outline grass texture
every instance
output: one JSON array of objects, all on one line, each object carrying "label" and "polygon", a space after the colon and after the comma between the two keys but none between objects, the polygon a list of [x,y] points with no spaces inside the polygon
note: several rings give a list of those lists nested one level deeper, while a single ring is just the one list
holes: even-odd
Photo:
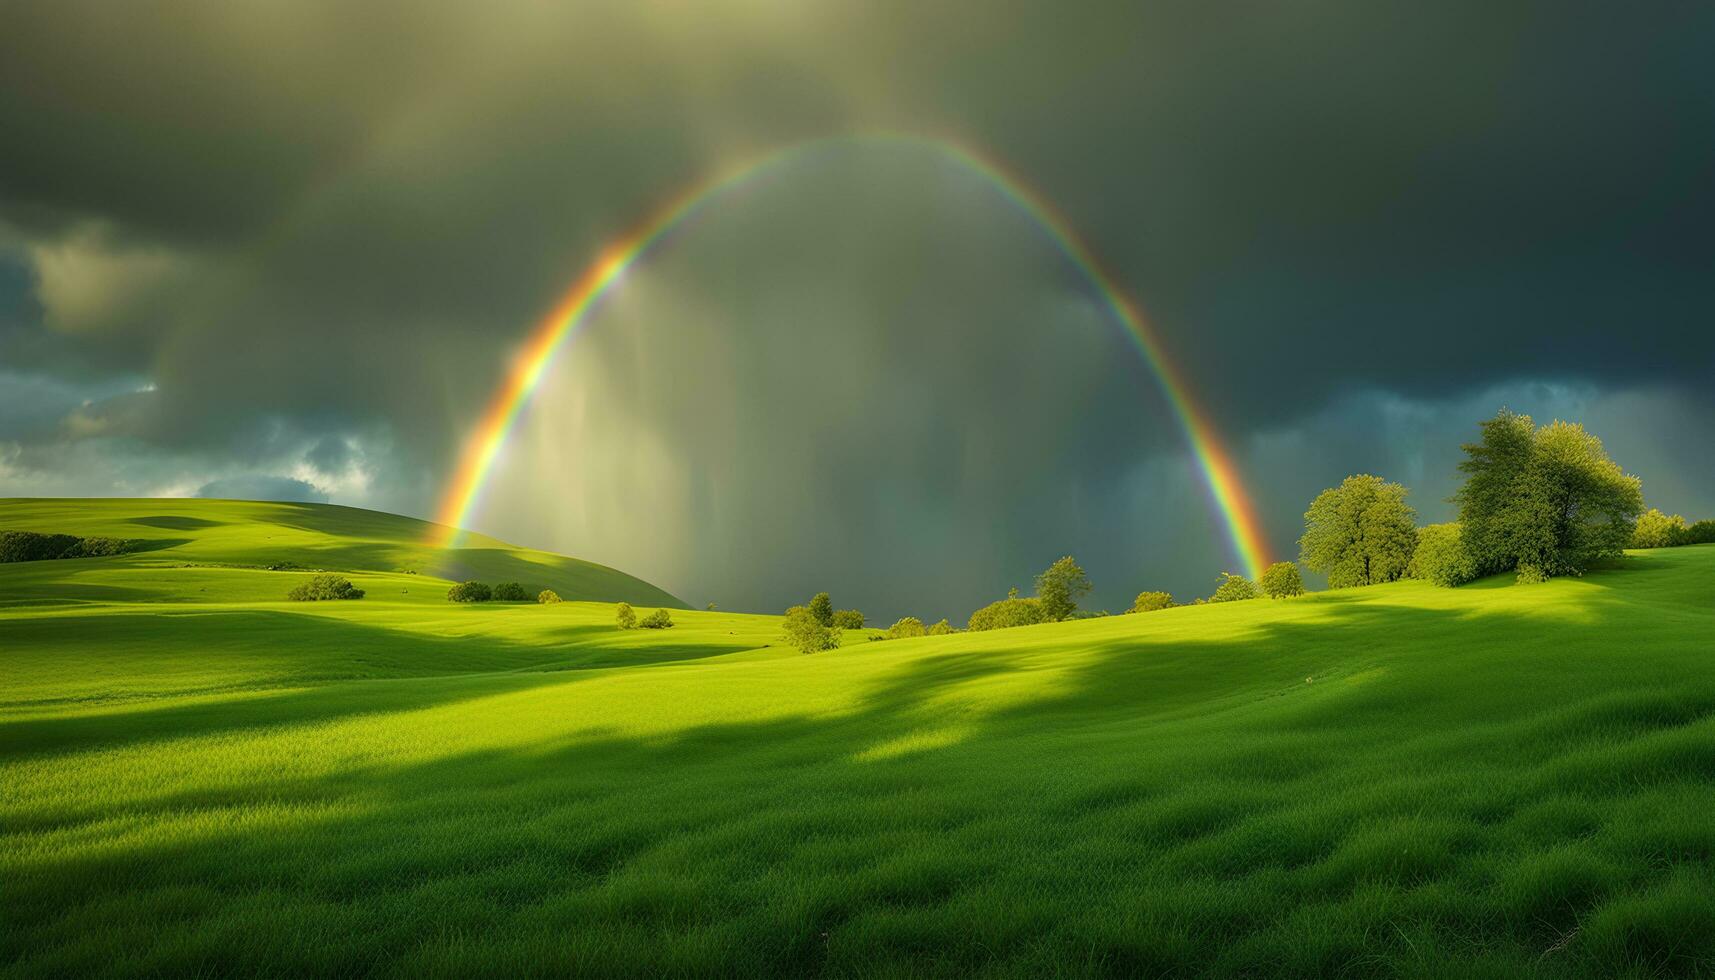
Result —
[{"label": "grass texture", "polygon": [[[783,646],[777,617],[676,610],[674,630],[618,632],[605,602],[458,606],[443,601],[450,579],[513,579],[575,599],[677,604],[664,592],[608,569],[484,540],[445,553],[420,545],[424,524],[339,507],[194,501],[17,501],[0,503],[0,526],[158,540],[153,550],[112,558],[0,565],[0,975],[759,976],[1699,976],[1715,969],[1715,545],[1634,553],[1612,570],[1530,587],[1492,579],[1451,591],[1413,583],[880,644],[850,632],[844,649],[804,657]],[[369,596],[357,602],[285,603],[281,597],[305,573],[262,570],[283,560],[346,572]]]}]

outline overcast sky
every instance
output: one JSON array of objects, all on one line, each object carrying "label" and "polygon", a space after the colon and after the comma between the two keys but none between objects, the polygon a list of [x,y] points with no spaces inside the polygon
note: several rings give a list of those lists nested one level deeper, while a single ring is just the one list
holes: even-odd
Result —
[{"label": "overcast sky", "polygon": [[[325,500],[429,517],[468,432],[532,325],[603,246],[677,191],[733,164],[802,140],[885,128],[956,139],[1003,160],[1059,206],[1143,307],[1236,453],[1277,555],[1290,555],[1308,499],[1353,471],[1407,482],[1424,521],[1447,518],[1460,442],[1499,407],[1585,422],[1664,510],[1715,513],[1715,9],[1706,4],[1248,3],[743,2],[546,4],[52,2],[0,3],[0,495],[222,495]],[[962,617],[1066,552],[1081,558],[1110,609],[1147,587],[1207,595],[1221,570],[1238,568],[1154,378],[1086,282],[992,187],[911,145],[855,145],[798,162],[713,204],[633,270],[556,362],[501,460],[476,529],[616,565],[699,603],[772,610],[824,587],[875,616]]]}]

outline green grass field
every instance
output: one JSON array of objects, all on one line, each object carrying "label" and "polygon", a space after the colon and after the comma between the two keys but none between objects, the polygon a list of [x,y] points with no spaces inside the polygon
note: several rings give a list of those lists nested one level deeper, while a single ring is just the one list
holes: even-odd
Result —
[{"label": "green grass field", "polygon": [[[485,540],[445,553],[423,546],[420,522],[334,507],[194,501],[0,501],[0,527],[152,539],[158,547],[123,557],[0,565],[0,869],[5,976],[267,975],[1410,976],[1691,976],[1715,973],[1715,545],[1636,553],[1611,571],[1529,587],[1493,579],[1450,591],[1417,583],[878,644],[849,633],[844,649],[805,657],[783,647],[777,617],[675,610],[675,630],[618,632],[603,602],[459,606],[443,600],[451,578],[512,579],[581,599],[680,605],[652,586],[605,568]],[[369,595],[356,603],[286,603],[284,592],[308,573],[262,570],[281,561],[346,571]]]}]

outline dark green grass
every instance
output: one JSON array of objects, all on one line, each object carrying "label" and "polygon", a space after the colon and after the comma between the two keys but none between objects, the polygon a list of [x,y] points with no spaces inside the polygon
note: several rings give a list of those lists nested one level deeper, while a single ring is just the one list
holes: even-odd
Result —
[{"label": "dark green grass", "polygon": [[[1715,546],[1638,553],[1613,571],[1539,586],[1439,590],[1417,584],[846,648],[805,658],[770,646],[772,619],[687,612],[666,636],[609,632],[602,605],[444,610],[407,597],[311,612],[222,600],[199,632],[188,615],[141,615],[137,603],[0,610],[5,679],[29,678],[0,717],[6,972],[21,976],[109,974],[1303,976],[1699,976],[1715,967]],[[109,628],[124,659],[102,659]],[[181,665],[151,690],[156,664]]]}]

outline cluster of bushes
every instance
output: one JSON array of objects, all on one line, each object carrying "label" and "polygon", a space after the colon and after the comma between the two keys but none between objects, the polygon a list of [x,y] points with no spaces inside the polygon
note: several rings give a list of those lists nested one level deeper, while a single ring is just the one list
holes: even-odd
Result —
[{"label": "cluster of bushes", "polygon": [[967,630],[980,631],[1060,621],[1074,617],[1078,610],[1078,600],[1088,594],[1092,587],[1087,575],[1071,555],[1055,561],[1035,579],[1036,595],[1032,597],[1020,597],[1016,588],[1010,590],[1008,596],[973,612],[967,623]]},{"label": "cluster of bushes", "polygon": [[135,550],[139,543],[131,540],[100,537],[82,537],[65,534],[53,534],[16,530],[0,531],[0,563],[115,556]]},{"label": "cluster of bushes", "polygon": [[669,610],[665,608],[658,609],[646,616],[639,618],[630,603],[621,601],[616,606],[616,627],[622,630],[640,629],[665,629],[674,627]]},{"label": "cluster of bushes", "polygon": [[[524,586],[516,582],[503,582],[491,587],[483,582],[468,581],[454,585],[448,590],[447,597],[450,602],[469,603],[494,601],[507,602],[529,602],[532,598]],[[561,601],[552,590],[545,590],[536,596],[536,601],[546,603]]]},{"label": "cluster of bushes", "polygon": [[301,601],[353,600],[364,598],[364,590],[354,587],[348,579],[336,574],[324,573],[315,575],[311,579],[292,588],[287,595],[288,600]]},{"label": "cluster of bushes", "polygon": [[1702,520],[1688,525],[1681,515],[1668,515],[1652,507],[1637,518],[1629,544],[1632,549],[1675,547],[1696,544],[1715,543],[1715,520]]}]

